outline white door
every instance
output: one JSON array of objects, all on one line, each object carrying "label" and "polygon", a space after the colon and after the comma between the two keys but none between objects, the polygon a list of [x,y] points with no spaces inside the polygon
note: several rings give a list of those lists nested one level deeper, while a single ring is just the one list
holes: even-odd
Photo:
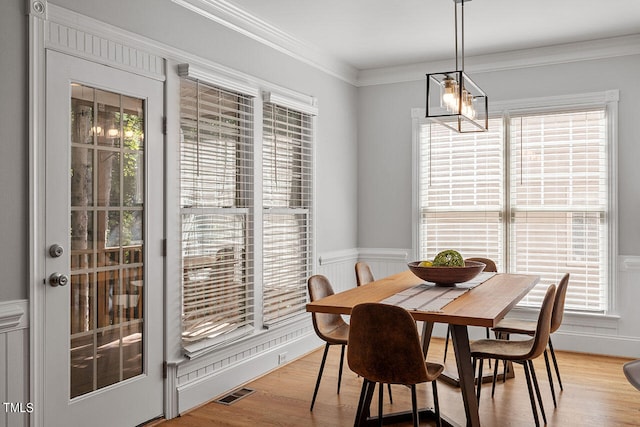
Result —
[{"label": "white door", "polygon": [[44,355],[44,425],[49,426],[134,426],[163,414],[163,147],[162,122],[163,82],[47,50],[46,80],[45,239],[43,251],[46,255]]}]

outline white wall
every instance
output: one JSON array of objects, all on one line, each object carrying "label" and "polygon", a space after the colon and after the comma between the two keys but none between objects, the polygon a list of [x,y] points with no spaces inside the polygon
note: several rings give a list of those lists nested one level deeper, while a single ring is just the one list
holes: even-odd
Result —
[{"label": "white wall", "polygon": [[[640,314],[635,303],[640,300],[640,271],[637,266],[640,255],[640,184],[640,170],[637,166],[640,158],[640,131],[637,125],[640,117],[640,55],[634,55],[553,65],[469,74],[489,95],[489,102],[559,95],[578,94],[616,89],[620,90],[618,134],[618,252],[618,263],[611,267],[618,270],[618,319],[583,316],[567,316],[557,347],[599,353],[640,356]],[[359,89],[358,115],[359,125],[359,219],[358,242],[360,248],[396,248],[412,252],[411,220],[412,198],[411,166],[412,140],[411,108],[424,107],[425,81],[414,81],[366,86]]]}]

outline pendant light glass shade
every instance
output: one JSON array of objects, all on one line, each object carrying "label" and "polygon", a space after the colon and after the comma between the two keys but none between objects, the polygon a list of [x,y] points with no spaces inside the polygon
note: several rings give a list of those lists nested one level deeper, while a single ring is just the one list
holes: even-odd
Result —
[{"label": "pendant light glass shade", "polygon": [[[471,0],[454,0],[455,38],[455,50],[456,70],[445,72],[427,74],[426,91],[426,117],[460,133],[486,131],[488,127],[488,98],[484,91],[469,78],[464,71],[464,3]],[[461,56],[461,66],[458,70],[458,4],[460,4],[462,21],[461,29],[462,49]]]},{"label": "pendant light glass shade", "polygon": [[463,71],[450,71],[437,73],[427,74],[426,117],[460,133],[484,131],[488,129],[488,97]]}]

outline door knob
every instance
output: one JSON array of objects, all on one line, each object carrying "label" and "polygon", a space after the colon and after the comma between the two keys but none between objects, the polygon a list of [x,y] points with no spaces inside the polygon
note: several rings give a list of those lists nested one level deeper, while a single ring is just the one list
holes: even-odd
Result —
[{"label": "door knob", "polygon": [[54,287],[59,286],[66,286],[69,280],[68,276],[61,273],[55,273],[51,274],[49,277],[49,284]]}]

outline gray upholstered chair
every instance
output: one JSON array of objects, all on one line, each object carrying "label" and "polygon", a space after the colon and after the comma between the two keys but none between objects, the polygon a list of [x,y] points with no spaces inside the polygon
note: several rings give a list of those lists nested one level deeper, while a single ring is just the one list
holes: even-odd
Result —
[{"label": "gray upholstered chair", "polygon": [[[318,337],[325,341],[325,346],[323,356],[316,383],[310,408],[311,412],[313,410],[325,364],[328,351],[331,345],[341,345],[341,355],[338,379],[337,392],[339,395],[345,349],[348,342],[349,330],[349,326],[339,314],[319,313],[312,312],[312,318],[314,329]],[[333,294],[335,293],[329,281],[324,275],[313,275],[308,280],[308,289],[310,301],[312,302]]]},{"label": "gray upholstered chair", "polygon": [[[546,348],[550,333],[552,315],[556,290],[556,285],[551,285],[547,290],[541,307],[533,337],[526,340],[512,341],[500,339],[483,339],[472,342],[470,346],[474,369],[478,361],[477,396],[479,402],[482,386],[482,367],[484,359],[494,359],[523,364],[529,393],[530,401],[536,426],[540,425],[538,414],[534,397],[534,387],[545,425],[547,421],[537,380],[532,360],[543,354]],[[497,370],[494,369],[494,387]]]},{"label": "gray upholstered chair", "polygon": [[[505,318],[499,322],[493,330],[500,337],[507,338],[512,334],[517,334],[533,336],[536,328],[536,321],[524,320],[513,318]],[[570,273],[565,273],[558,285],[553,307],[550,333],[552,334],[560,328],[563,318],[566,295],[569,283]],[[550,334],[548,342],[549,347],[560,389],[563,390],[563,386],[557,361]],[[555,392],[549,360],[546,348],[545,347],[544,355],[554,406],[557,407]]]},{"label": "gray upholstered chair", "polygon": [[[401,307],[377,303],[365,303],[354,306],[351,315],[349,342],[347,353],[348,364],[352,371],[364,378],[354,425],[360,425],[369,412],[369,408],[376,383],[383,384],[401,384],[411,387],[412,397],[413,423],[416,427],[419,423],[417,405],[416,384],[432,381],[434,407],[439,427],[441,423],[438,403],[436,379],[444,369],[442,365],[425,361],[416,324],[409,312]],[[382,425],[383,388],[379,387],[378,422]]]}]

